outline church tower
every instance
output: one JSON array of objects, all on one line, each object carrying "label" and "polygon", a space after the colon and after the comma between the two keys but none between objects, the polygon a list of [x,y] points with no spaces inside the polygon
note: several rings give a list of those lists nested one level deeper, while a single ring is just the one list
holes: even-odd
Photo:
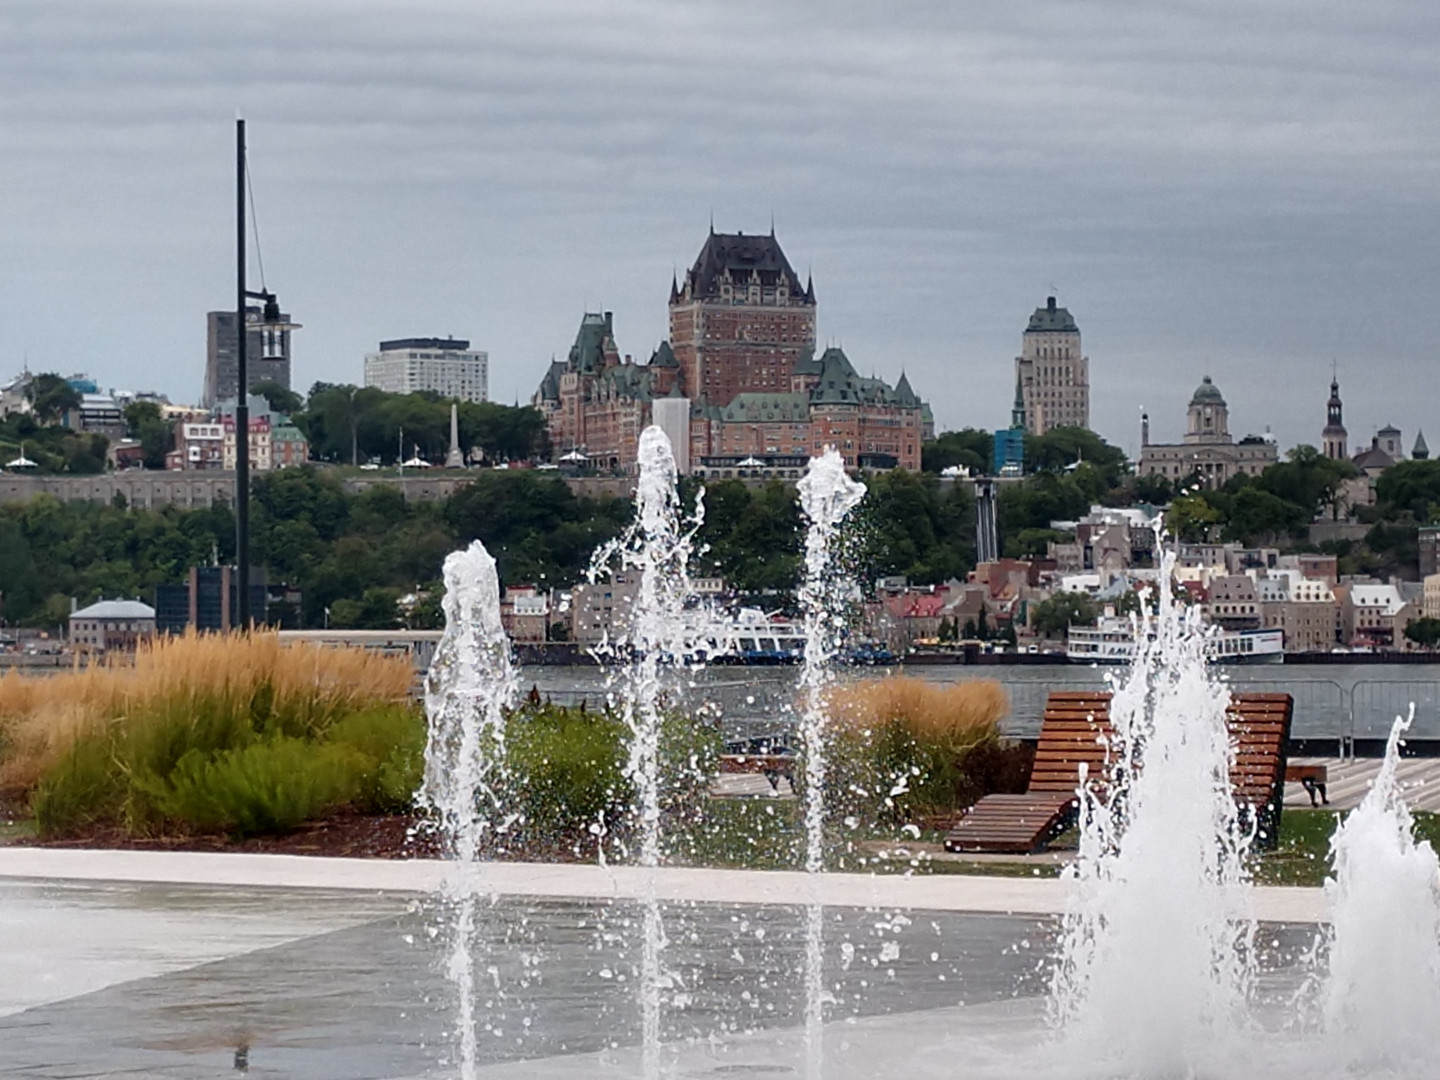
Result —
[{"label": "church tower", "polygon": [[1337,377],[1332,377],[1329,399],[1327,403],[1327,422],[1322,434],[1323,455],[1332,460],[1348,460],[1347,443],[1347,432],[1343,424],[1343,408],[1339,392]]}]

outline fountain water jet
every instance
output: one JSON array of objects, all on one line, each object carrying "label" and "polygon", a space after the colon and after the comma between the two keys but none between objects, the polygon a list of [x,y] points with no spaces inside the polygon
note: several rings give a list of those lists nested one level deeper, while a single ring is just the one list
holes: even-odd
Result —
[{"label": "fountain water jet", "polygon": [[1156,610],[1136,620],[1137,651],[1133,666],[1115,687],[1109,713],[1115,729],[1108,790],[1096,793],[1082,781],[1080,857],[1067,872],[1076,898],[1064,920],[1061,948],[1052,981],[1049,1009],[1067,1051],[1079,1050],[1113,1074],[1154,1078],[1224,1068],[1242,1051],[1239,1036],[1246,1027],[1254,923],[1247,910],[1244,860],[1253,832],[1239,815],[1229,780],[1231,750],[1226,725],[1227,689],[1207,672],[1204,629],[1197,609],[1178,604],[1171,588],[1176,553],[1165,548],[1160,567]]},{"label": "fountain water jet", "polygon": [[1321,1001],[1327,1034],[1334,1040],[1336,1057],[1355,1066],[1431,1064],[1431,1075],[1437,1054],[1432,1025],[1440,1014],[1440,862],[1429,843],[1414,841],[1413,822],[1396,777],[1402,736],[1415,718],[1413,703],[1407,718],[1396,718],[1381,769],[1361,804],[1339,825],[1331,844],[1335,873],[1325,886],[1333,918],[1328,950],[1329,971]]},{"label": "fountain water jet", "polygon": [[[866,494],[865,485],[848,477],[840,452],[831,446],[819,457],[812,459],[797,488],[807,523],[804,571],[799,597],[804,616],[805,652],[800,681],[800,734],[805,765],[804,818],[806,839],[805,870],[815,876],[823,870],[824,785],[826,781],[825,690],[832,677],[830,666],[838,648],[837,633],[841,623],[836,613],[844,603],[838,587],[835,546],[839,524]],[[813,893],[807,907],[805,961],[805,1042],[807,1078],[819,1080],[823,1066],[823,1013],[826,993],[823,982],[823,909]]]},{"label": "fountain water jet", "polygon": [[515,697],[516,681],[510,658],[511,645],[500,618],[499,582],[495,561],[477,540],[469,548],[449,554],[443,564],[445,629],[426,680],[425,703],[429,727],[424,777],[418,800],[437,815],[454,868],[445,893],[454,911],[446,973],[455,986],[458,999],[457,1036],[461,1080],[474,1080],[477,1054],[475,961],[474,952],[476,910],[485,886],[479,871],[483,846],[502,819],[500,774],[504,741],[505,708]]},{"label": "fountain water jet", "polygon": [[608,567],[638,573],[638,590],[633,600],[622,644],[630,659],[621,686],[621,713],[631,735],[627,774],[635,786],[639,865],[647,871],[643,907],[643,934],[639,984],[642,1030],[642,1075],[648,1080],[658,1078],[663,989],[669,984],[661,963],[666,941],[654,877],[661,860],[660,809],[660,763],[662,664],[684,659],[693,649],[684,608],[692,593],[688,570],[694,533],[703,519],[703,504],[698,498],[692,521],[682,523],[673,448],[663,430],[653,425],[643,431],[639,440],[635,520],[623,535],[597,551],[590,570],[593,581]]}]

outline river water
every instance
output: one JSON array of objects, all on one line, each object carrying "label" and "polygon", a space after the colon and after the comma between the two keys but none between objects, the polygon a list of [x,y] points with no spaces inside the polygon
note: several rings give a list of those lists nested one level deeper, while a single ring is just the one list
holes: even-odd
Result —
[{"label": "river water", "polygon": [[[1291,693],[1295,702],[1292,738],[1384,741],[1396,716],[1416,704],[1412,740],[1440,740],[1440,667],[1374,664],[1368,665],[1239,665],[1222,669],[1223,675],[1237,691]],[[1010,697],[1010,713],[1003,725],[1006,733],[1020,738],[1037,735],[1047,693],[1054,690],[1107,688],[1107,678],[1123,669],[1073,665],[1041,666],[999,665],[991,666],[923,665],[911,667],[846,669],[843,678],[876,678],[892,671],[944,685],[979,678],[999,681]],[[688,703],[707,702],[720,713],[728,738],[788,733],[794,720],[789,713],[799,684],[797,667],[720,667],[689,676]],[[563,704],[602,703],[606,695],[606,675],[595,667],[534,666],[520,669],[520,686]]]}]

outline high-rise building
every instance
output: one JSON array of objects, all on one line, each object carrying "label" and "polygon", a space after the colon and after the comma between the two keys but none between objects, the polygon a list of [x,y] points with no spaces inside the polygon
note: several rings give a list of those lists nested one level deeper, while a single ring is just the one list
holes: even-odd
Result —
[{"label": "high-rise building", "polygon": [[1347,442],[1347,432],[1343,422],[1343,407],[1338,388],[1338,377],[1332,377],[1330,388],[1330,396],[1327,403],[1327,422],[1322,432],[1323,455],[1328,459],[1341,461],[1348,460]]},{"label": "high-rise building", "polygon": [[799,363],[814,354],[816,340],[815,295],[808,280],[803,288],[774,235],[716,234],[712,228],[702,250],[681,284],[673,281],[669,306],[670,347],[680,368],[682,392],[689,398],[722,408],[741,392],[808,392],[812,387],[791,385]]},{"label": "high-rise building", "polygon": [[[271,321],[266,322],[261,307],[251,306],[246,308],[247,368],[247,391],[262,382],[275,382],[287,389],[291,389],[291,334],[302,326],[292,321],[289,315],[273,308]],[[235,311],[212,311],[207,314],[207,359],[202,404],[209,409],[222,401],[236,399],[238,391],[238,360]]]},{"label": "high-rise building", "polygon": [[1036,309],[1022,337],[1022,355],[1015,360],[1016,377],[1022,387],[1027,432],[1040,436],[1057,427],[1089,427],[1089,400],[1088,357],[1083,356],[1080,331],[1068,309],[1057,307],[1056,297],[1050,296],[1045,307]]},{"label": "high-rise building", "polygon": [[433,392],[445,398],[471,402],[488,401],[488,353],[471,349],[469,340],[446,338],[408,338],[380,342],[379,352],[366,355],[364,366],[364,384],[390,393],[405,394],[426,391]]}]

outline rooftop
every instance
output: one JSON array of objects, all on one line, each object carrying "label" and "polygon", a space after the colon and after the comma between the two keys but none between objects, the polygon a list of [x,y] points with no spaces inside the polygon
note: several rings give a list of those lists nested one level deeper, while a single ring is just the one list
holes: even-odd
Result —
[{"label": "rooftop", "polygon": [[137,600],[102,600],[71,613],[70,618],[103,619],[153,619],[156,613],[154,608]]},{"label": "rooftop", "polygon": [[1068,309],[1056,306],[1056,297],[1049,296],[1045,307],[1037,308],[1031,317],[1026,333],[1056,332],[1079,332],[1078,327]]},{"label": "rooftop", "polygon": [[762,286],[773,287],[783,281],[791,294],[797,298],[807,294],[773,234],[767,235],[724,234],[711,231],[694,265],[687,275],[687,283],[696,297],[715,297],[720,295],[720,282],[727,272],[734,281],[747,282],[757,273]]},{"label": "rooftop", "polygon": [[414,337],[416,338],[394,339],[380,342],[380,351],[424,349],[434,350],[463,351],[470,349],[470,342],[465,339],[426,337]]}]

